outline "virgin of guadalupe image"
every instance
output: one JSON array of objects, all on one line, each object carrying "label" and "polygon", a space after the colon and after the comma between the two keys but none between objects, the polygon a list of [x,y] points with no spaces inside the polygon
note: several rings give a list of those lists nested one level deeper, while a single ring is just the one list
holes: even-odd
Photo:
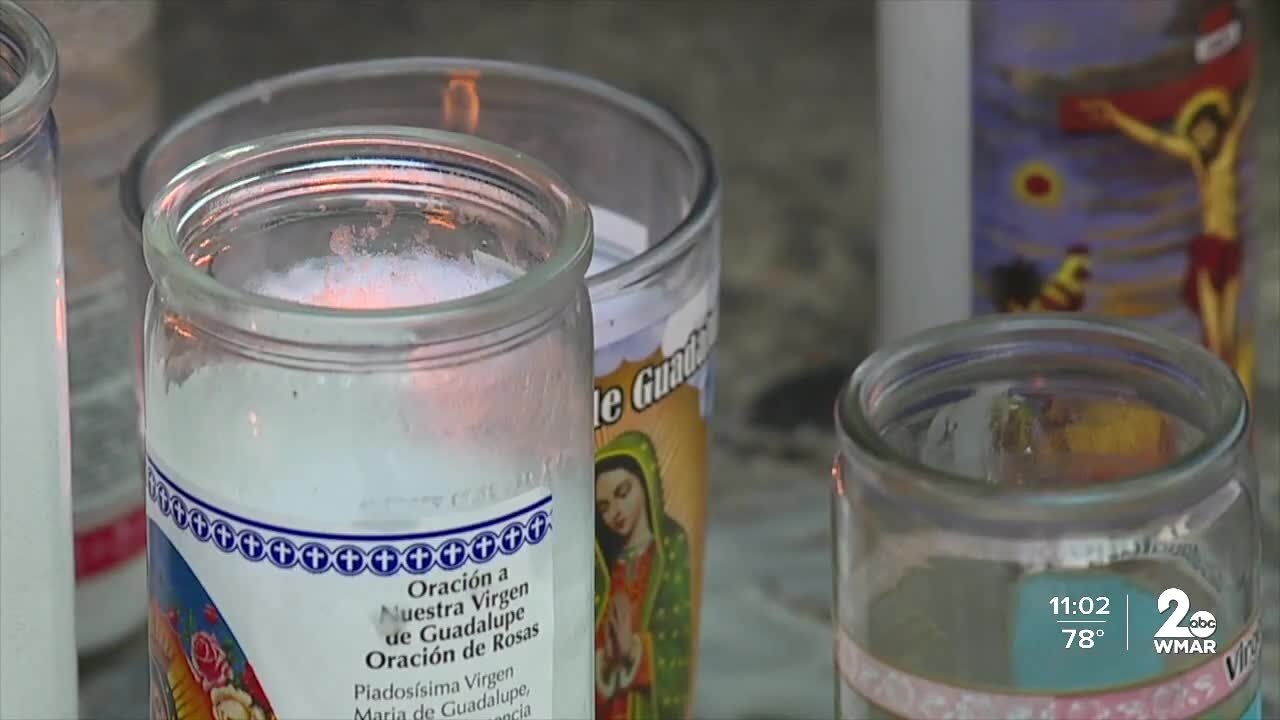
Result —
[{"label": "virgin of guadalupe image", "polygon": [[692,594],[689,550],[685,530],[664,511],[663,488],[657,453],[650,439],[643,433],[632,431],[621,434],[595,453],[596,518],[595,645],[596,720],[636,720],[685,716],[688,704],[692,645]]}]

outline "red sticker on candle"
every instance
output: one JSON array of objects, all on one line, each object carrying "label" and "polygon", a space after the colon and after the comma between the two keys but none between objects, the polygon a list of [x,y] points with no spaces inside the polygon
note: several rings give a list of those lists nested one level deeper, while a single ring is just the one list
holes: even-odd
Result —
[{"label": "red sticker on candle", "polygon": [[77,530],[74,537],[75,575],[77,581],[108,571],[141,555],[146,545],[146,519],[145,508],[140,507],[122,515],[105,524],[82,530]]}]

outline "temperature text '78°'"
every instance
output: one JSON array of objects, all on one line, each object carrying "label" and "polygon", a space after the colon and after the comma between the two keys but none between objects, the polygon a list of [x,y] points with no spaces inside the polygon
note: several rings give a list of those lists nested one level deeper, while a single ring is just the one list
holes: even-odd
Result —
[{"label": "temperature text '78\u00b0'", "polygon": [[1105,631],[1101,629],[1086,629],[1062,628],[1061,632],[1067,635],[1067,639],[1064,649],[1069,649],[1074,646],[1084,649],[1091,649],[1094,645],[1096,639],[1100,639],[1105,635]]}]

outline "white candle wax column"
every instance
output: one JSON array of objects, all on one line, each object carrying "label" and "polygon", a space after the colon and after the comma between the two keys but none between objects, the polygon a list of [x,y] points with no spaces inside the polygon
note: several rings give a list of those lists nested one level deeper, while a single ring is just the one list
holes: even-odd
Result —
[{"label": "white candle wax column", "polygon": [[0,2],[0,44],[20,51],[0,57],[0,717],[63,720],[77,715],[71,529],[68,402],[60,208],[53,123],[49,110],[55,74],[53,41],[35,19],[12,3]]},{"label": "white candle wax column", "polygon": [[[350,129],[278,137],[219,154],[174,181],[150,211],[146,252],[156,284],[147,318],[146,425],[150,576],[154,697],[162,716],[190,691],[211,707],[286,717],[587,717],[591,706],[592,535],[589,307],[582,279],[591,253],[586,207],[555,185],[515,184],[544,171],[495,145],[445,134]],[[218,197],[205,216],[174,229],[163,218],[180,217],[203,197]],[[211,292],[234,306],[211,314],[199,293]]]},{"label": "white candle wax column", "polygon": [[[75,708],[75,670],[73,642],[68,403],[57,205],[39,196],[48,180],[0,170],[0,308],[0,468],[0,627],[0,704],[2,717],[64,717]],[[54,697],[58,684],[68,696]],[[23,205],[23,198],[37,201]]]},{"label": "white candle wax column", "polygon": [[[555,494],[557,533],[588,538],[594,530],[589,507],[566,513],[564,497],[590,468],[580,457],[542,469],[526,467],[534,448],[517,448],[486,432],[487,418],[496,411],[542,423],[565,417],[570,408],[525,406],[542,396],[521,393],[520,384],[534,377],[551,384],[571,384],[575,378],[557,366],[555,347],[537,347],[535,365],[549,368],[545,372],[525,370],[533,353],[492,361],[486,373],[381,373],[356,376],[233,362],[200,368],[167,393],[166,401],[149,405],[148,445],[151,456],[164,459],[164,474],[150,473],[153,486],[164,487],[173,478],[184,478],[187,504],[236,489],[233,504],[219,503],[232,514],[254,517],[264,508],[285,508],[308,528],[385,538],[360,547],[372,572],[378,569],[378,546],[396,546],[389,538],[424,523],[449,527],[488,522],[491,515],[524,514],[490,529],[498,534],[510,527],[532,529]],[[369,679],[333,690],[347,700],[356,693],[377,707],[376,694],[387,687],[378,678],[395,670],[426,670],[456,649],[459,663],[473,633],[487,640],[501,638],[514,649],[552,628],[538,623],[557,614],[550,593],[533,594],[534,573],[502,562],[501,537],[493,539],[499,554],[479,570],[464,564],[455,574],[424,573],[422,588],[402,581],[402,592],[373,601],[338,571],[332,579],[333,594],[324,607],[334,617],[356,619],[373,641],[314,657],[318,673],[346,675],[357,660]],[[301,266],[257,286],[263,294],[334,307],[367,308],[422,305],[470,295],[506,281],[494,272],[474,272],[426,256],[408,261],[378,258],[316,267]],[[238,621],[233,631],[265,687],[294,673],[295,656],[271,651],[271,646],[306,647],[316,632],[312,623],[278,624],[255,608],[261,596],[288,596],[294,576],[263,566],[263,573],[243,568],[259,591],[216,598],[219,612]],[[549,701],[550,687],[537,687],[523,674],[496,698],[502,707]],[[481,698],[483,693],[464,693],[466,676],[445,673],[430,692]],[[590,595],[589,575],[568,573],[574,588],[557,586],[557,593]],[[290,539],[300,551],[307,538],[258,528],[264,543]],[[531,645],[565,655],[562,670],[572,674],[574,649]],[[386,646],[385,637],[410,630],[416,636],[403,646]],[[343,559],[338,541],[330,541],[331,563],[340,572]],[[579,625],[577,634],[586,637],[589,616],[554,620]],[[553,553],[539,547],[541,566],[558,570]],[[448,545],[435,547],[437,566],[450,564]],[[245,466],[265,481],[245,483]],[[415,625],[414,618],[439,621],[437,628]],[[339,697],[325,697],[312,706],[316,712]],[[413,561],[412,550],[400,549],[399,561]],[[468,551],[480,552],[473,538]],[[422,633],[439,634],[435,643]]]},{"label": "white candle wax column", "polygon": [[934,325],[964,319],[970,315],[972,287],[968,233],[970,221],[970,60],[969,29],[970,2],[963,0],[942,3],[882,2],[876,4],[879,44],[880,169],[883,180],[878,261],[880,341],[891,341]]}]

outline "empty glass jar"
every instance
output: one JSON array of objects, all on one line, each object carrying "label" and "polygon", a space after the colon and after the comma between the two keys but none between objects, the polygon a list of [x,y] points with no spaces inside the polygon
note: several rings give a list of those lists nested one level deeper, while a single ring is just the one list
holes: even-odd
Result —
[{"label": "empty glass jar", "polygon": [[1030,317],[994,317],[942,327],[879,350],[859,367],[837,402],[838,453],[834,470],[833,514],[839,718],[1255,718],[1261,715],[1258,674],[1260,545],[1258,489],[1247,441],[1247,405],[1242,387],[1229,367],[1195,344],[1166,333],[1115,322],[1045,315]]}]

